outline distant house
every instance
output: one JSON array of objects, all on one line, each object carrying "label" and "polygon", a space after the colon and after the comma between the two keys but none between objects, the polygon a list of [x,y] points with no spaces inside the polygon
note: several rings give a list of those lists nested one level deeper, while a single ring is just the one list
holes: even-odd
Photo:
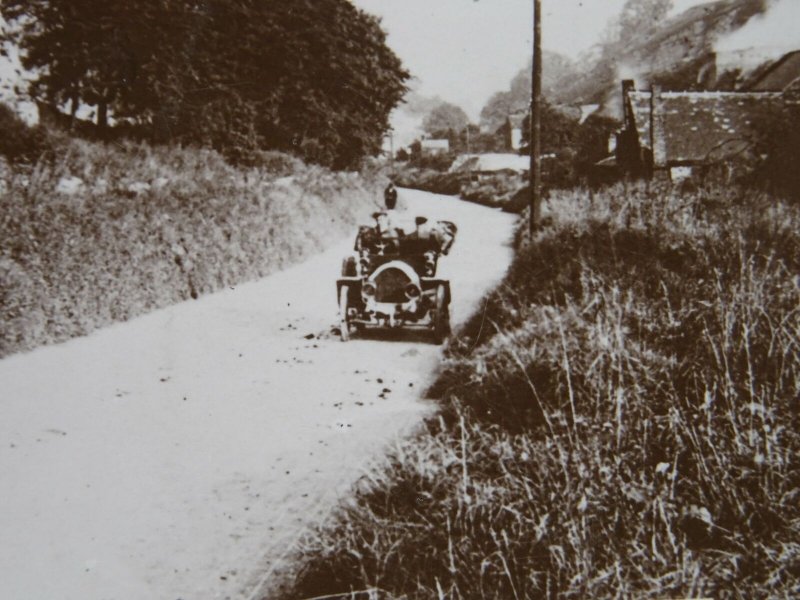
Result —
[{"label": "distant house", "polygon": [[669,173],[673,177],[686,176],[694,168],[727,162],[750,149],[758,134],[758,125],[766,119],[778,114],[783,108],[794,103],[795,95],[781,92],[663,92],[657,86],[648,91],[635,90],[633,81],[623,81],[623,127],[616,135],[614,156],[597,164],[598,169],[614,169],[624,173],[649,176],[658,171]]},{"label": "distant house", "polygon": [[447,154],[450,149],[448,139],[425,139],[420,141],[420,151],[422,156],[433,156]]}]

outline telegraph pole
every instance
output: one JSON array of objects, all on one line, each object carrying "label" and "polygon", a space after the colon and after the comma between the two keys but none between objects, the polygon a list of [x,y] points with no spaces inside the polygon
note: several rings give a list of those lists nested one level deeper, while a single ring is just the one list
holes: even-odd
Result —
[{"label": "telegraph pole", "polygon": [[542,74],[541,27],[541,0],[533,0],[534,16],[533,49],[530,129],[529,136],[530,162],[530,213],[529,228],[531,237],[540,225],[541,219],[541,100]]}]

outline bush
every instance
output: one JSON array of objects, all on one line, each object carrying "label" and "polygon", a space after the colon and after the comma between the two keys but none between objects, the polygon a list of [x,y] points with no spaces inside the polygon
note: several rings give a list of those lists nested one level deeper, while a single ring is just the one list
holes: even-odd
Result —
[{"label": "bush", "polygon": [[798,418],[800,391],[800,293],[795,276],[800,268],[800,211],[768,197],[708,186],[689,195],[618,187],[600,195],[557,193],[546,207],[550,224],[530,245],[523,245],[505,283],[488,298],[489,305],[449,348],[446,369],[431,393],[442,397],[442,412],[418,438],[401,444],[385,468],[363,480],[353,501],[304,546],[291,598],[380,587],[394,597],[422,598],[639,597],[795,597],[800,591],[800,422]]},{"label": "bush", "polygon": [[462,187],[461,192],[461,197],[466,200],[487,206],[501,209],[507,212],[519,213],[528,205],[527,178],[519,175],[508,175],[498,174],[498,175],[480,182],[472,182]]},{"label": "bush", "polygon": [[410,165],[418,169],[437,171],[441,173],[448,171],[457,156],[451,153],[424,155],[418,153],[412,157]]},{"label": "bush", "polygon": [[397,186],[426,191],[439,194],[450,195],[459,195],[462,185],[467,179],[467,175],[463,173],[450,173],[429,169],[423,169],[411,167],[400,169],[393,178]]},{"label": "bush", "polygon": [[0,154],[12,163],[32,163],[52,149],[50,139],[44,128],[40,126],[31,127],[20,118],[12,108],[0,103],[0,148]]},{"label": "bush", "polygon": [[800,114],[795,106],[794,110],[784,110],[778,116],[766,123],[762,124],[763,133],[756,149],[762,159],[756,167],[754,175],[757,181],[775,193],[780,194],[795,201],[800,200],[800,171],[797,167],[797,153],[800,146]]}]

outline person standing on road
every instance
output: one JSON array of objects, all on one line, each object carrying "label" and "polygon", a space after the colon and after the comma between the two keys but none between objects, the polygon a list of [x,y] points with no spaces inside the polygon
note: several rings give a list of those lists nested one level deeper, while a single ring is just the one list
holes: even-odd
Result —
[{"label": "person standing on road", "polygon": [[398,195],[397,191],[393,183],[391,181],[384,191],[385,207],[386,205],[387,210],[393,211],[396,206]]},{"label": "person standing on road", "polygon": [[395,209],[397,204],[398,197],[398,193],[396,188],[391,181],[384,190],[384,196],[386,211],[385,210],[386,219],[385,221],[387,229],[391,230],[395,235],[404,236],[406,233],[405,227],[403,227]]}]

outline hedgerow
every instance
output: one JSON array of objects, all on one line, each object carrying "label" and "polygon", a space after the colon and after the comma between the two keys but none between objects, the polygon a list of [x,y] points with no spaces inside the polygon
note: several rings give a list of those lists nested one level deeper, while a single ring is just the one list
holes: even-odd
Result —
[{"label": "hedgerow", "polygon": [[274,152],[255,155],[252,168],[234,168],[213,151],[190,148],[156,147],[133,143],[114,145],[60,138],[51,159],[11,169],[5,176],[4,191],[0,196],[0,356],[87,333],[100,326],[262,276],[300,260],[349,233],[380,196],[381,178],[377,173],[364,178],[354,173],[331,172]]}]

